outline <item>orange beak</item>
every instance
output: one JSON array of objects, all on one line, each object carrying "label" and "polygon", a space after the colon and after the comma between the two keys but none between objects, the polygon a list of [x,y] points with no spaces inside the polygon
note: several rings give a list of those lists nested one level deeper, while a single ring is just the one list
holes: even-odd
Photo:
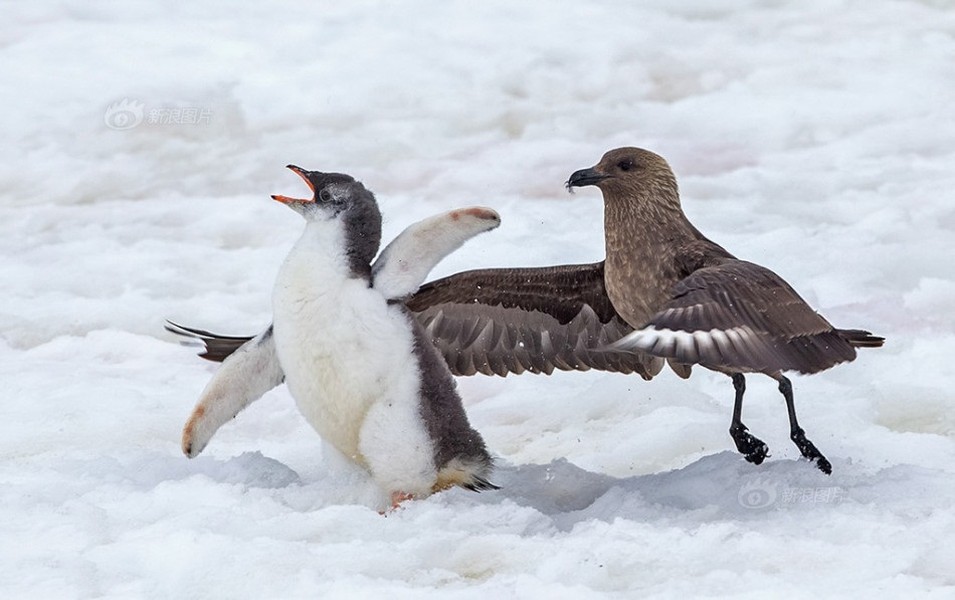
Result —
[{"label": "orange beak", "polygon": [[285,204],[314,202],[314,197],[315,189],[308,177],[308,172],[298,166],[292,165],[287,165],[287,168],[291,170],[301,177],[312,191],[313,197],[312,199],[298,199],[280,195],[271,195],[272,199]]}]

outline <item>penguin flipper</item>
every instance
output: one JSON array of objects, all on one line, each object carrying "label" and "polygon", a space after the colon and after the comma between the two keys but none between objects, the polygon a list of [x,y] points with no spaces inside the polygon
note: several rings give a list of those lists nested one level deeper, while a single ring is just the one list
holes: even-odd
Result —
[{"label": "penguin flipper", "polygon": [[403,298],[412,294],[417,290],[433,267],[446,256],[458,248],[466,241],[477,234],[494,229],[500,225],[500,216],[492,209],[480,207],[472,207],[454,210],[433,216],[413,224],[396,237],[381,253],[372,266],[373,287],[382,293],[389,300]]},{"label": "penguin flipper", "polygon": [[268,391],[283,382],[284,376],[276,354],[271,324],[267,329],[244,344],[227,358],[203,391],[182,432],[182,450],[189,458],[193,458],[201,452],[219,428]]}]

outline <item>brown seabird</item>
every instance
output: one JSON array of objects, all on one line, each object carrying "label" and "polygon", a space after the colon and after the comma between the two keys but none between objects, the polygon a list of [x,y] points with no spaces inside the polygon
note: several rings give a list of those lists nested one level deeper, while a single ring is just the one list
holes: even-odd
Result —
[{"label": "brown seabird", "polygon": [[796,418],[791,382],[782,372],[815,373],[856,358],[856,347],[881,347],[885,339],[862,330],[835,328],[804,301],[789,284],[769,269],[737,258],[707,238],[689,222],[681,208],[675,175],[663,157],[639,148],[621,148],[607,152],[596,166],[572,173],[567,188],[596,185],[604,195],[607,256],[605,270],[606,292],[617,313],[636,330],[611,344],[611,348],[665,358],[679,375],[688,377],[690,365],[697,364],[731,376],[736,393],[730,432],[739,451],[751,462],[760,464],[769,452],[766,444],[749,433],[741,420],[742,399],[745,389],[744,373],[763,373],[777,380],[787,405],[792,439],[804,457],[815,462],[820,470],[831,474],[831,464],[806,437]]},{"label": "brown seabird", "polygon": [[[766,444],[750,434],[740,419],[746,372],[761,372],[776,378],[787,403],[792,438],[803,454],[828,474],[832,466],[807,438],[796,420],[791,385],[782,371],[813,373],[855,358],[855,347],[881,347],[883,340],[864,331],[835,329],[804,302],[789,285],[768,269],[740,260],[706,238],[687,219],[681,209],[675,176],[664,158],[638,147],[610,150],[595,167],[572,173],[567,188],[595,185],[604,193],[606,260],[597,263],[530,268],[483,269],[463,272],[425,284],[405,303],[430,335],[454,375],[499,375],[592,369],[637,374],[648,380],[661,371],[665,360],[680,377],[687,378],[693,363],[731,375],[737,393],[730,432],[737,447],[747,460],[759,465],[769,453]],[[249,337],[229,337],[171,323],[166,327],[178,334],[197,338],[205,344],[204,359],[223,360]]]}]

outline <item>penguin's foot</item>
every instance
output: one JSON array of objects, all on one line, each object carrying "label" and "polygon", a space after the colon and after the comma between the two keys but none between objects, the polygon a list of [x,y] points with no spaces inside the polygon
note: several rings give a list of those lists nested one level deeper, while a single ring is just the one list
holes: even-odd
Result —
[{"label": "penguin's foot", "polygon": [[391,494],[391,505],[389,509],[377,511],[379,514],[386,517],[390,514],[402,508],[402,503],[416,499],[415,498],[414,494],[401,491],[393,491]]},{"label": "penguin's foot", "polygon": [[391,493],[391,502],[392,504],[391,509],[394,510],[400,508],[401,503],[412,500],[416,497],[413,494],[401,491],[395,491]]}]

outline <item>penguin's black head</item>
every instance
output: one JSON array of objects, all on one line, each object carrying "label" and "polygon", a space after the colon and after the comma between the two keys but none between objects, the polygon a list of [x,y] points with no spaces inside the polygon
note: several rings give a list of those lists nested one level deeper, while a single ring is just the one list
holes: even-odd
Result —
[{"label": "penguin's black head", "polygon": [[340,220],[344,227],[348,254],[355,267],[367,268],[379,249],[381,238],[381,228],[382,218],[373,194],[351,176],[345,174],[308,171],[294,165],[288,165],[288,168],[297,174],[306,182],[313,194],[312,199],[297,199],[279,195],[272,195],[273,199],[288,206],[300,214],[308,221],[321,221]]},{"label": "penguin's black head", "polygon": [[[312,199],[301,199],[293,198],[282,195],[272,195],[273,199],[287,205],[308,220],[320,219],[325,220],[337,217],[352,204],[354,200],[360,200],[363,195],[370,195],[361,183],[350,176],[345,174],[308,171],[294,165],[288,165],[287,168],[293,171],[303,179],[312,193]],[[373,197],[370,202],[375,203]]]}]

